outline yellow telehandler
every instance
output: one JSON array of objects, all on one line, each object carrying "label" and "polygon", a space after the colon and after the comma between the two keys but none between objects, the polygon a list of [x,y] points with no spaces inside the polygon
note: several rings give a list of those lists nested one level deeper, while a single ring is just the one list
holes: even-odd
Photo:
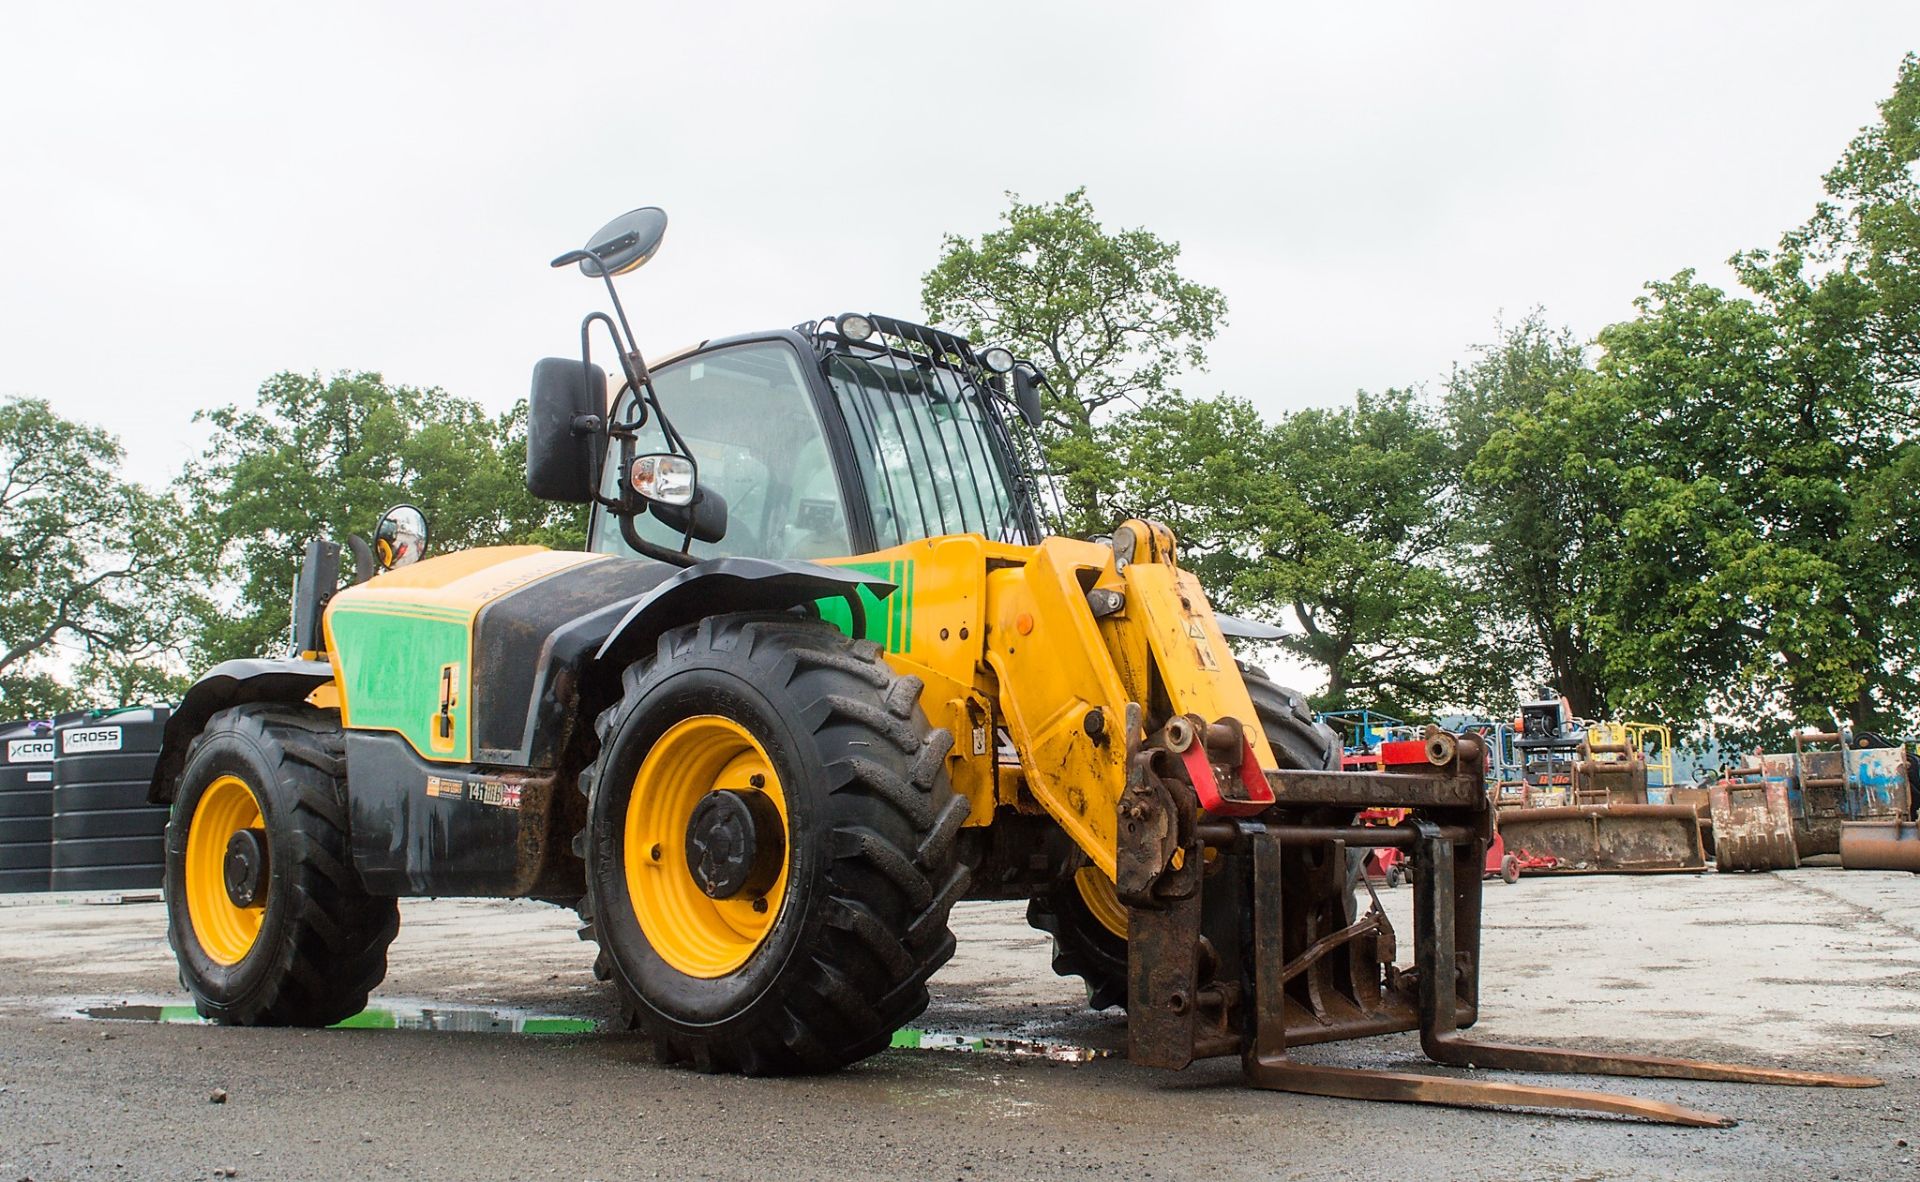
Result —
[{"label": "yellow telehandler", "polygon": [[[591,507],[590,548],[574,554],[521,545],[420,558],[427,525],[410,506],[391,512],[343,582],[339,546],[312,543],[301,575],[292,655],[223,663],[199,680],[170,720],[152,797],[171,804],[166,893],[180,973],[202,1015],[233,1024],[327,1025],[355,1013],[382,977],[400,896],[519,896],[578,906],[627,1018],[669,1062],[755,1074],[829,1071],[874,1053],[927,1004],[927,980],[954,951],[948,912],[962,898],[1020,898],[1056,941],[1055,969],[1084,976],[1094,1003],[1126,1005],[1131,1058],[1174,1069],[1207,1056],[1240,1055],[1253,1085],[1312,1094],[1619,1113],[1686,1124],[1726,1123],[1714,1114],[1613,1094],[1297,1063],[1291,1046],[1410,1030],[1442,1064],[1865,1087],[1861,1078],[1471,1042],[1462,1035],[1478,1014],[1481,867],[1492,819],[1479,740],[1433,730],[1380,772],[1340,772],[1338,742],[1297,695],[1236,664],[1227,635],[1256,629],[1215,612],[1166,527],[1133,519],[1095,540],[1049,534],[1032,440],[1044,375],[1006,350],[884,316],[847,313],[785,329],[708,341],[650,367],[641,357],[612,281],[653,257],[667,220],[651,207],[625,215],[556,261],[603,283],[613,306],[582,321],[580,355],[535,366],[526,481],[538,496]],[[1347,853],[1386,844],[1409,852],[1416,900],[1410,962],[1378,902],[1356,908]],[[1354,824],[1371,807],[1412,809],[1396,828]],[[596,333],[612,341],[617,381],[591,361]]]}]

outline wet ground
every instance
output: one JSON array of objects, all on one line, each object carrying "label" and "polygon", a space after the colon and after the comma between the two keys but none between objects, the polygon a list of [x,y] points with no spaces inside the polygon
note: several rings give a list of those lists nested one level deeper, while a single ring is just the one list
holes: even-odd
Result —
[{"label": "wet ground", "polygon": [[[0,897],[0,1178],[835,1178],[1054,1178],[1791,1179],[1918,1178],[1920,1037],[1920,878],[1809,868],[1775,875],[1562,879],[1489,884],[1482,1034],[1876,1074],[1888,1086],[1853,1092],[1580,1077],[1573,1084],[1670,1100],[1738,1117],[1732,1130],[1679,1129],[1623,1121],[1373,1104],[1246,1091],[1226,1060],[1174,1074],[1134,1068],[1117,1055],[1125,1034],[1117,1014],[1088,1014],[1076,986],[1049,973],[1046,940],[1026,927],[1020,906],[965,903],[954,916],[961,952],[934,981],[934,1006],[892,1049],[838,1076],[794,1081],[705,1077],[655,1066],[643,1040],[593,1031],[610,1009],[569,913],[533,904],[459,901],[408,902],[388,981],[352,1028],[323,1031],[236,1030],[195,1023],[177,987],[158,903],[105,905]],[[1422,1069],[1416,1040],[1405,1036],[1315,1050],[1310,1057],[1347,1066]],[[1382,896],[1404,932],[1409,892]]]}]

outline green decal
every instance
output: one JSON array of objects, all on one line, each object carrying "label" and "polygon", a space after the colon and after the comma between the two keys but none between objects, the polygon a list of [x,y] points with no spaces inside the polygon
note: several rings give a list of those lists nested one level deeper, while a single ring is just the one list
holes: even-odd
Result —
[{"label": "green decal", "polygon": [[[429,758],[464,758],[468,748],[469,691],[468,644],[471,615],[465,612],[412,605],[362,605],[336,607],[330,618],[333,644],[339,659],[350,724],[354,729],[385,729],[399,732],[423,755]],[[442,672],[452,666],[451,737],[438,737],[436,719],[443,696]]]},{"label": "green decal", "polygon": [[[912,652],[912,592],[915,562],[910,561],[862,563],[835,563],[831,564],[893,583],[896,589],[883,600],[862,586],[857,593],[865,613],[865,638],[881,644],[887,651],[905,654]],[[844,598],[836,596],[817,600],[815,605],[820,617],[848,634],[852,635],[852,614]]]}]

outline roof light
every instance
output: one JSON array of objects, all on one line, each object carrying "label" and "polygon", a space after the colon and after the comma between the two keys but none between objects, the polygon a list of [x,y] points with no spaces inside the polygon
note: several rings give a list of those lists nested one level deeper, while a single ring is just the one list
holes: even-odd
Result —
[{"label": "roof light", "polygon": [[1006,347],[994,346],[981,351],[978,356],[984,367],[995,374],[1006,374],[1014,368],[1015,360],[1013,354]]},{"label": "roof light", "polygon": [[849,314],[841,317],[838,322],[839,334],[850,341],[865,341],[874,335],[875,328],[872,321],[867,316],[856,314]]}]

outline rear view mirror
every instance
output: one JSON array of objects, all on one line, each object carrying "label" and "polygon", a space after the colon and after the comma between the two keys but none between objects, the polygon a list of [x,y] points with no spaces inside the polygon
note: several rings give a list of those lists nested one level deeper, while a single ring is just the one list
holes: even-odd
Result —
[{"label": "rear view mirror", "polygon": [[667,225],[667,215],[659,207],[642,207],[621,215],[598,230],[583,250],[569,252],[553,260],[551,265],[557,267],[577,262],[583,274],[596,278],[602,277],[602,262],[607,275],[621,275],[637,269],[651,259],[662,243]]},{"label": "rear view mirror", "polygon": [[1015,404],[1028,426],[1035,428],[1040,426],[1043,415],[1039,386],[1045,381],[1030,365],[1020,364],[1013,369],[1014,398]]},{"label": "rear view mirror", "polygon": [[725,537],[727,529],[728,507],[724,498],[709,487],[701,484],[692,505],[676,505],[657,501],[649,503],[653,516],[678,533],[687,534],[690,528],[693,539],[707,543],[717,543]]},{"label": "rear view mirror", "polygon": [[380,519],[372,548],[375,561],[382,570],[389,570],[414,563],[424,557],[428,538],[428,525],[423,512],[411,504],[401,504],[389,509]]},{"label": "rear view mirror", "polygon": [[544,358],[535,365],[529,398],[526,482],[529,492],[542,499],[567,503],[590,503],[594,494],[594,463],[604,425],[606,378],[600,367],[576,359]]}]

